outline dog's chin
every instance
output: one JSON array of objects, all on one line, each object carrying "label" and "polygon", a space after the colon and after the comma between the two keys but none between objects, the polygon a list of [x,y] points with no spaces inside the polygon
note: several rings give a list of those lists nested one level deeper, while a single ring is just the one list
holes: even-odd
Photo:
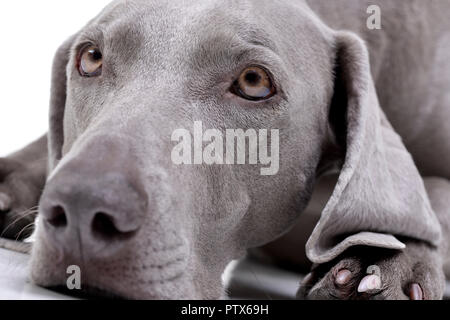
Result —
[{"label": "dog's chin", "polygon": [[144,288],[136,288],[123,286],[120,288],[110,288],[93,285],[85,285],[79,290],[69,290],[66,285],[52,286],[47,287],[48,289],[77,299],[90,300],[171,300],[175,299],[179,300],[190,299],[194,299],[198,298],[191,295],[187,292],[174,291],[174,288],[187,288],[185,281],[174,281],[172,285],[162,284]]},{"label": "dog's chin", "polygon": [[[174,246],[171,248],[157,251],[151,247],[139,245],[132,246],[111,258],[105,259],[101,257],[84,261],[77,256],[61,255],[43,238],[38,238],[34,245],[30,264],[31,280],[38,286],[52,289],[77,298],[102,299],[160,300],[202,299],[203,295],[193,279],[191,267],[192,263],[188,248],[186,244]],[[72,290],[66,289],[71,280],[76,280],[68,270],[69,266],[79,266],[78,282],[82,288]]]},{"label": "dog's chin", "polygon": [[107,276],[99,274],[95,279],[92,277],[81,282],[81,288],[69,290],[65,279],[51,277],[42,277],[42,275],[33,276],[33,280],[36,285],[43,287],[74,298],[94,300],[171,300],[202,299],[201,294],[199,296],[198,290],[186,273],[181,273],[172,277],[150,282],[143,278],[137,278],[125,280],[119,276],[115,277],[111,275]]},{"label": "dog's chin", "polygon": [[70,290],[65,286],[61,285],[61,286],[46,287],[50,290],[67,296],[84,300],[126,300],[131,299],[124,296],[121,296],[111,292],[93,287],[85,287],[80,290]]}]

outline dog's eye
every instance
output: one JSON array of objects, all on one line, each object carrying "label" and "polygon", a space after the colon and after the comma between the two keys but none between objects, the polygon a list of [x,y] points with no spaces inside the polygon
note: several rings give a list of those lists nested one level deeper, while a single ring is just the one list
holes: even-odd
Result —
[{"label": "dog's eye", "polygon": [[99,48],[94,45],[85,45],[80,51],[77,66],[78,64],[78,69],[81,76],[86,77],[93,77],[100,76],[102,72],[103,56]]},{"label": "dog's eye", "polygon": [[276,94],[276,89],[267,71],[260,67],[254,66],[245,69],[234,83],[231,89],[233,93],[245,99],[255,101],[265,100],[268,99]]}]

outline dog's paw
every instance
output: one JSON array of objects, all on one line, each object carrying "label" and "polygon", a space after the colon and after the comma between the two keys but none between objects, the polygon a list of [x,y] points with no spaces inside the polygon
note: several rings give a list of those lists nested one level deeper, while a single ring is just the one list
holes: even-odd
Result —
[{"label": "dog's paw", "polygon": [[42,170],[38,170],[32,166],[28,166],[14,160],[7,158],[0,158],[0,237],[17,240],[22,239],[30,235],[33,229],[33,223],[36,216],[38,202],[40,197],[45,179],[42,175]]},{"label": "dog's paw", "polygon": [[437,250],[422,243],[409,241],[405,250],[401,251],[396,251],[384,249],[361,247],[351,249],[342,256],[330,263],[314,267],[311,273],[305,278],[300,287],[298,294],[298,299],[324,300],[328,299],[351,300],[376,300],[380,299],[399,300],[429,300],[442,299],[445,288],[445,278],[442,263]]}]

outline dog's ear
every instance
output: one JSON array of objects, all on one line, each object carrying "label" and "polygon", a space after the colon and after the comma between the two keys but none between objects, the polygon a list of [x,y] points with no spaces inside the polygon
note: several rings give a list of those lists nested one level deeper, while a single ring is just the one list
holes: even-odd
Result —
[{"label": "dog's ear", "polygon": [[49,133],[48,137],[49,145],[49,165],[51,170],[55,167],[62,156],[62,149],[64,141],[64,131],[63,124],[66,101],[67,81],[67,69],[70,56],[71,47],[76,36],[74,35],[64,42],[57,51],[54,58],[52,72],[49,121]]},{"label": "dog's ear", "polygon": [[371,74],[368,51],[362,40],[352,33],[340,32],[336,34],[336,61],[335,90],[330,109],[330,125],[334,134],[334,141],[343,149],[343,165],[334,191],[322,214],[321,218],[307,244],[307,255],[314,263],[323,263],[332,260],[348,248],[357,245],[373,246],[394,249],[404,249],[404,244],[398,240],[403,236],[425,241],[433,245],[437,244],[440,238],[440,226],[431,206],[421,177],[410,155],[399,136],[394,131],[380,107]]}]

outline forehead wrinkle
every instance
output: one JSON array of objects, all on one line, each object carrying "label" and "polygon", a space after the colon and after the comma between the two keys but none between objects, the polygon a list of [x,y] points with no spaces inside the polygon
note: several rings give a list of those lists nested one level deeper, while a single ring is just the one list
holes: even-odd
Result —
[{"label": "forehead wrinkle", "polygon": [[91,25],[82,30],[78,36],[76,41],[75,42],[76,45],[79,45],[81,43],[91,42],[96,44],[100,46],[101,45],[103,44],[104,37],[104,33],[103,28],[100,27],[96,25]]},{"label": "forehead wrinkle", "polygon": [[260,46],[270,50],[274,52],[274,53],[278,53],[278,49],[276,43],[272,39],[269,33],[265,30],[252,25],[247,25],[247,28],[243,28],[237,34],[240,38],[246,42],[251,45]]},{"label": "forehead wrinkle", "polygon": [[273,57],[279,58],[276,48],[273,43],[263,35],[259,37],[247,37],[239,35],[231,30],[226,31],[222,30],[199,39],[192,45],[190,50],[192,54],[187,56],[195,63],[202,65],[208,64],[211,65],[219,65],[223,68],[225,63],[232,64],[241,63],[241,60],[256,60],[260,61],[269,60],[274,60]]},{"label": "forehead wrinkle", "polygon": [[[214,16],[215,22],[220,28],[231,28],[233,32],[248,43],[263,46],[277,53],[277,47],[276,40],[277,32],[272,29],[272,23],[264,13],[259,10],[260,9],[256,1],[248,1],[232,0],[228,3],[220,3],[210,14]],[[224,5],[234,8],[234,10],[228,10],[224,9]]]},{"label": "forehead wrinkle", "polygon": [[[185,29],[188,37],[193,33],[197,34],[196,40],[194,44],[197,48],[193,48],[192,51],[197,52],[197,56],[217,56],[218,51],[222,53],[219,58],[225,53],[232,53],[238,51],[250,51],[256,48],[266,49],[274,54],[278,54],[278,47],[272,36],[273,32],[270,29],[270,25],[260,24],[257,23],[257,17],[248,14],[245,10],[225,15],[223,10],[214,10],[201,13],[209,17],[204,21],[201,20]],[[205,24],[214,19],[214,24]],[[268,30],[265,30],[267,26]]]}]

